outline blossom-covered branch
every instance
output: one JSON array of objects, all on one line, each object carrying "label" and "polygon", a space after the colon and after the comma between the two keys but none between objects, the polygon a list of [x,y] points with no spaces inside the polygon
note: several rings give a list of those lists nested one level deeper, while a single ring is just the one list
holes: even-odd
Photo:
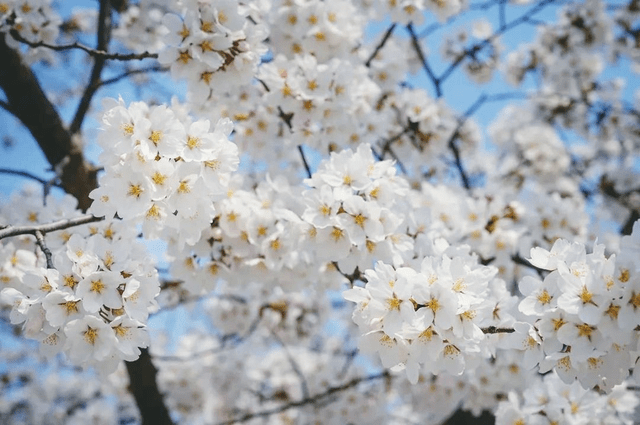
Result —
[{"label": "blossom-covered branch", "polygon": [[29,234],[34,235],[38,232],[45,234],[53,231],[62,230],[89,223],[103,221],[105,217],[96,217],[90,214],[85,214],[85,215],[73,218],[56,221],[51,223],[41,224],[30,226],[7,226],[1,229],[0,230],[0,239],[9,237]]}]

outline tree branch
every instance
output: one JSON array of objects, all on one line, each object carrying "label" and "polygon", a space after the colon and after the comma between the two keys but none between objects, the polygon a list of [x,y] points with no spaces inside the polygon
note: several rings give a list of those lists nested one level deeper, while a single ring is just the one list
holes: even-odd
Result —
[{"label": "tree branch", "polygon": [[482,94],[467,110],[459,120],[457,125],[448,142],[448,146],[454,154],[455,163],[458,170],[465,189],[469,190],[471,188],[470,181],[462,162],[459,149],[455,142],[459,135],[459,133],[465,123],[484,103],[492,101],[498,101],[527,96],[519,93],[500,93],[491,95]]},{"label": "tree branch", "polygon": [[510,333],[516,332],[515,331],[515,329],[511,328],[498,328],[494,326],[490,326],[485,328],[481,328],[482,332],[486,334]]},{"label": "tree branch", "polygon": [[412,24],[407,25],[407,29],[411,37],[412,44],[423,66],[423,68],[434,86],[437,98],[440,98],[442,95],[441,87],[440,86],[441,80],[436,77],[428,63],[420,44],[419,40],[413,28]]},{"label": "tree branch", "polygon": [[164,72],[168,71],[168,68],[157,66],[153,66],[153,67],[134,69],[126,71],[114,77],[104,80],[98,82],[97,85],[100,87],[113,84],[118,82],[128,77],[133,75],[154,72]]},{"label": "tree branch", "polygon": [[44,235],[42,231],[36,230],[34,234],[36,238],[36,242],[38,246],[44,254],[46,259],[47,268],[52,269],[54,268],[51,251],[48,248],[44,240]]},{"label": "tree branch", "polygon": [[125,362],[129,376],[129,388],[135,399],[142,418],[142,425],[173,425],[172,421],[162,395],[159,391],[156,381],[157,370],[151,360],[148,349],[141,349],[141,354],[138,360],[131,362]]},{"label": "tree branch", "polygon": [[469,179],[461,159],[460,152],[455,142],[459,135],[460,130],[466,121],[487,99],[487,95],[482,94],[465,113],[458,123],[448,142],[448,146],[453,153],[455,160],[456,167],[458,170],[465,189],[469,190],[471,188]]},{"label": "tree branch", "polygon": [[158,58],[158,54],[146,51],[141,53],[131,53],[127,54],[119,53],[109,53],[103,50],[98,49],[94,49],[76,42],[65,45],[53,45],[40,41],[36,43],[23,38],[17,31],[13,30],[9,33],[15,40],[34,48],[43,47],[58,51],[63,51],[76,49],[84,51],[91,56],[108,60],[126,61],[147,59],[148,58]]},{"label": "tree branch", "polygon": [[44,234],[54,231],[61,230],[85,224],[104,220],[104,217],[96,217],[90,214],[86,214],[78,217],[56,221],[56,222],[31,226],[9,226],[3,229],[0,229],[0,240],[4,238],[9,237],[30,234],[35,236],[37,232]]},{"label": "tree branch", "polygon": [[[89,109],[92,97],[98,89],[102,71],[106,62],[105,56],[94,56],[94,64],[89,82],[78,105],[75,115],[69,127],[69,131],[72,135],[79,133],[85,116]],[[110,0],[101,0],[100,4],[98,20],[97,41],[97,48],[101,51],[107,52],[111,34],[111,13]]]},{"label": "tree branch", "polygon": [[555,2],[557,0],[542,0],[518,18],[502,26],[492,35],[486,39],[475,44],[468,49],[449,66],[436,80],[440,83],[444,82],[461,63],[466,58],[474,54],[490,43],[501,35],[523,23],[528,22],[532,16],[544,9],[547,5]]},{"label": "tree branch", "polygon": [[499,29],[502,30],[506,27],[506,0],[499,0]]},{"label": "tree branch", "polygon": [[309,178],[313,177],[312,176],[312,173],[309,166],[303,151],[302,145],[298,145],[298,149],[300,153],[306,172]]},{"label": "tree branch", "polygon": [[293,408],[311,404],[316,404],[335,394],[357,386],[361,383],[373,381],[390,377],[390,374],[386,371],[380,373],[363,377],[353,379],[342,385],[328,388],[327,390],[311,397],[304,398],[298,401],[285,404],[279,407],[254,413],[249,413],[235,419],[217,423],[216,425],[230,425],[238,423],[246,422],[255,418],[264,418]]},{"label": "tree branch", "polygon": [[55,178],[50,180],[47,180],[25,171],[8,169],[6,168],[0,168],[0,173],[5,174],[14,175],[24,177],[38,182],[44,185],[48,185],[57,187],[61,187],[60,184],[55,182]]},{"label": "tree branch", "polygon": [[393,23],[388,29],[379,43],[374,50],[365,63],[365,67],[370,67],[371,63],[376,56],[379,52],[384,46],[392,34],[396,26],[396,23]]}]

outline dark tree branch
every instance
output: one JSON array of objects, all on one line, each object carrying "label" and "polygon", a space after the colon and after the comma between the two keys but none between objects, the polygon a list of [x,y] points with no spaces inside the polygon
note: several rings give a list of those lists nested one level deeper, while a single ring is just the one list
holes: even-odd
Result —
[{"label": "dark tree branch", "polygon": [[52,254],[46,245],[43,232],[39,230],[35,230],[34,234],[36,238],[36,242],[38,246],[44,254],[46,259],[47,269],[53,269],[54,267],[52,258]]},{"label": "dark tree branch", "polygon": [[309,166],[307,161],[303,150],[302,145],[298,145],[298,149],[304,165],[306,172],[309,178],[313,177],[312,176],[312,173]]},{"label": "dark tree branch", "polygon": [[[94,56],[94,63],[89,82],[80,101],[73,119],[69,127],[69,131],[72,135],[79,133],[85,116],[89,109],[92,98],[99,87],[100,77],[106,61],[105,56]],[[98,20],[97,41],[97,49],[101,51],[108,51],[108,46],[111,35],[111,13],[110,0],[101,0],[100,4]]]},{"label": "dark tree branch", "polygon": [[342,385],[328,388],[326,391],[298,401],[288,403],[276,408],[253,413],[249,413],[235,419],[217,423],[216,425],[229,425],[246,422],[256,418],[263,418],[286,411],[290,409],[312,404],[317,404],[332,396],[333,395],[354,387],[355,387],[361,383],[373,381],[381,379],[385,379],[391,377],[387,371],[381,373],[353,379]]},{"label": "dark tree branch", "polygon": [[499,0],[499,29],[502,30],[506,27],[506,0]]},{"label": "dark tree branch", "polygon": [[498,328],[494,326],[490,326],[485,328],[481,328],[482,332],[486,334],[510,333],[516,332],[515,331],[515,329],[511,328]]},{"label": "dark tree branch", "polygon": [[45,234],[54,231],[61,230],[85,224],[104,220],[104,217],[96,217],[90,214],[86,214],[78,217],[56,221],[56,222],[31,226],[9,226],[0,230],[0,240],[4,238],[9,237],[30,234],[35,236],[37,231]]},{"label": "dark tree branch", "polygon": [[547,273],[550,271],[542,269],[533,265],[530,261],[524,258],[523,258],[519,255],[512,255],[511,259],[515,263],[532,269],[536,271],[540,277],[543,277],[545,273]]},{"label": "dark tree branch", "polygon": [[448,142],[448,146],[453,153],[455,161],[456,167],[457,168],[464,186],[468,190],[471,188],[469,178],[462,162],[460,152],[456,143],[455,142],[463,125],[471,115],[485,103],[488,97],[483,93],[465,113],[458,123]]},{"label": "dark tree branch", "polygon": [[364,275],[359,269],[358,266],[351,274],[347,274],[346,272],[341,271],[337,262],[335,260],[331,263],[338,273],[339,273],[344,277],[349,280],[350,284],[353,286],[354,282],[358,280],[365,282],[367,282],[367,281]]},{"label": "dark tree branch", "polygon": [[470,424],[479,425],[495,425],[495,416],[487,411],[483,411],[479,417],[475,416],[469,411],[463,410],[460,407],[450,418],[445,421],[443,425],[466,425]]},{"label": "dark tree branch", "polygon": [[471,189],[469,178],[462,162],[460,152],[455,142],[456,137],[457,139],[459,129],[456,130],[450,139],[448,145],[452,152],[453,153],[456,167],[457,168],[464,187],[467,191]]},{"label": "dark tree branch", "polygon": [[623,235],[631,235],[633,228],[633,226],[638,219],[640,219],[640,213],[636,210],[635,209],[631,211],[629,216],[627,220],[619,232]]},{"label": "dark tree branch", "polygon": [[13,30],[9,32],[15,40],[34,48],[43,47],[58,51],[63,51],[76,49],[83,50],[91,56],[108,60],[126,61],[147,59],[148,58],[157,58],[158,54],[149,52],[122,54],[124,53],[109,53],[103,50],[91,48],[76,42],[71,44],[63,45],[52,45],[41,41],[35,42],[30,41],[21,36],[17,31]]},{"label": "dark tree branch", "polygon": [[388,152],[392,159],[395,161],[399,168],[402,174],[407,175],[408,173],[407,169],[406,168],[395,152],[392,150],[391,146],[387,146],[384,150],[384,152]]},{"label": "dark tree branch", "polygon": [[625,235],[630,235],[632,232],[634,223],[640,218],[640,211],[634,207],[634,205],[629,200],[629,196],[635,191],[621,193],[616,190],[614,182],[608,179],[609,178],[605,175],[601,177],[599,184],[599,189],[601,193],[610,198],[624,207],[630,210],[629,215],[626,221],[622,226],[620,230],[620,234]]},{"label": "dark tree branch", "polygon": [[419,39],[414,30],[412,24],[410,24],[406,27],[409,33],[412,41],[412,44],[419,58],[428,77],[434,86],[436,97],[439,98],[442,96],[442,91],[440,86],[441,80],[436,77],[427,61],[427,60],[421,47]]},{"label": "dark tree branch", "polygon": [[164,72],[168,71],[168,68],[157,66],[152,67],[144,68],[128,70],[114,77],[104,80],[98,82],[97,85],[101,87],[113,84],[118,82],[133,75],[149,73],[156,72]]},{"label": "dark tree branch", "polygon": [[59,183],[55,182],[55,178],[51,180],[47,180],[34,175],[28,172],[23,171],[19,170],[15,170],[4,168],[0,168],[0,173],[5,174],[14,175],[24,177],[38,182],[44,185],[54,186],[57,187],[61,187]]},{"label": "dark tree branch", "polygon": [[402,132],[399,133],[386,140],[382,144],[382,150],[380,156],[382,160],[387,153],[395,160],[399,167],[401,172],[406,175],[407,173],[406,167],[404,165],[400,160],[392,149],[391,146],[392,143],[398,140],[404,135],[412,131],[411,130],[410,126],[405,126]]},{"label": "dark tree branch", "polygon": [[385,33],[383,37],[372,53],[369,57],[365,64],[366,67],[370,67],[371,63],[379,52],[384,46],[392,34],[396,26],[396,23],[393,23],[388,29]]},{"label": "dark tree branch", "polygon": [[135,399],[142,418],[142,425],[173,425],[167,408],[164,403],[163,397],[158,388],[156,381],[157,370],[151,360],[148,349],[141,349],[141,354],[138,360],[131,362],[125,362],[129,376],[129,388]]},{"label": "dark tree branch", "polygon": [[500,93],[496,94],[490,95],[483,94],[471,105],[459,120],[458,124],[449,139],[448,145],[454,156],[456,167],[457,168],[464,186],[468,191],[471,187],[469,177],[464,167],[458,147],[455,141],[460,136],[460,131],[467,120],[484,104],[491,101],[498,101],[516,98],[526,97],[527,96],[519,93]]}]

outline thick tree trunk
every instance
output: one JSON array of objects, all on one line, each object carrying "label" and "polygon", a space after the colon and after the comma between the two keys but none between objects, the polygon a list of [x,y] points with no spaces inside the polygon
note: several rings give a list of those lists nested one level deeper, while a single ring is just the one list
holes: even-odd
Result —
[{"label": "thick tree trunk", "polygon": [[157,370],[153,364],[151,358],[147,349],[142,349],[140,358],[136,361],[126,363],[130,381],[129,389],[134,397],[141,413],[144,412],[142,416],[142,425],[171,425],[172,423],[167,409],[165,405],[161,394],[159,393],[156,381]]}]

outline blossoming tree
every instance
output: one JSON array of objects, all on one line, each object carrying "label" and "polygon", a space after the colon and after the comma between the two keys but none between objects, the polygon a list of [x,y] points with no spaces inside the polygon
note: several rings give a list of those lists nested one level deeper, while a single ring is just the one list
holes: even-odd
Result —
[{"label": "blossoming tree", "polygon": [[[536,424],[631,423],[638,402],[635,366],[640,354],[640,190],[638,175],[640,104],[611,69],[623,67],[626,77],[640,70],[640,5],[639,1],[375,0],[100,0],[96,9],[67,10],[50,0],[0,0],[0,123],[13,117],[30,132],[52,168],[45,180],[25,169],[3,168],[0,172],[35,180],[0,205],[0,315],[3,335],[18,334],[22,343],[2,343],[0,419],[1,423],[156,424],[358,424],[463,423]],[[451,78],[459,73],[482,92],[463,112],[450,106]],[[489,103],[503,108],[489,126],[476,124],[474,114]],[[167,267],[158,267],[146,241],[162,241]],[[525,28],[535,29],[529,43],[507,48],[509,40]],[[503,77],[512,87],[499,93],[481,87]],[[70,73],[64,84],[57,83],[48,68]],[[107,93],[113,86],[130,92],[121,98]],[[61,118],[71,102],[76,108],[69,121]],[[439,53],[428,52],[437,30]],[[100,132],[91,132],[90,115],[99,121]],[[85,148],[98,145],[100,153],[89,157]],[[457,25],[471,14],[474,25]],[[186,333],[170,329],[178,321]],[[365,37],[367,27],[381,30]],[[0,127],[8,139],[9,124]]]}]

